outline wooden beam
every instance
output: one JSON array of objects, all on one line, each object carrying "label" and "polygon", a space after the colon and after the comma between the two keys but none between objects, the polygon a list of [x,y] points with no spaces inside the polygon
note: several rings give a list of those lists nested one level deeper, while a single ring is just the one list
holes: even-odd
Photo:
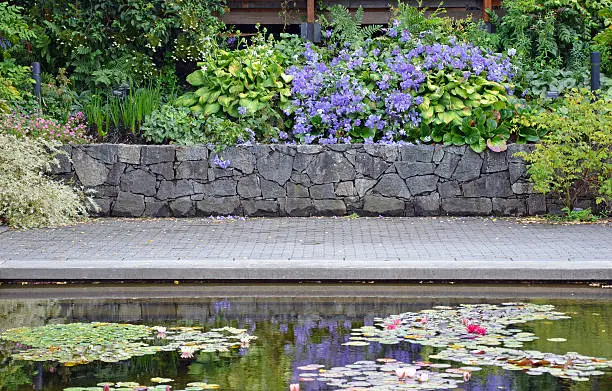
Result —
[{"label": "wooden beam", "polygon": [[315,19],[315,0],[307,0],[307,22],[310,23],[314,23]]},{"label": "wooden beam", "polygon": [[486,22],[490,21],[489,20],[489,17],[486,11],[490,9],[492,9],[492,0],[483,0],[483,17]]}]

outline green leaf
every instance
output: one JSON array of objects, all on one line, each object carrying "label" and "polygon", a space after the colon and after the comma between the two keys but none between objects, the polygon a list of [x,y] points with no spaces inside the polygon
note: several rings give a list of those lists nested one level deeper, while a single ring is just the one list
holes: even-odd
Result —
[{"label": "green leaf", "polygon": [[438,116],[442,121],[443,123],[448,124],[456,120],[460,119],[459,115],[455,112],[451,111],[445,111],[447,112],[442,112],[438,114]]},{"label": "green leaf", "polygon": [[217,103],[209,103],[204,106],[204,113],[207,114],[215,114],[219,112],[221,108],[221,105]]},{"label": "green leaf", "polygon": [[186,81],[191,85],[195,87],[197,87],[201,86],[205,84],[205,78],[203,73],[202,70],[196,70],[196,71],[187,76]]},{"label": "green leaf", "polygon": [[479,143],[471,144],[470,145],[470,146],[473,151],[477,153],[481,153],[485,150],[487,146],[486,141],[482,138],[480,138],[478,142]]},{"label": "green leaf", "polygon": [[288,75],[284,73],[281,73],[280,76],[283,80],[285,83],[289,83],[293,80],[294,76],[292,75]]}]

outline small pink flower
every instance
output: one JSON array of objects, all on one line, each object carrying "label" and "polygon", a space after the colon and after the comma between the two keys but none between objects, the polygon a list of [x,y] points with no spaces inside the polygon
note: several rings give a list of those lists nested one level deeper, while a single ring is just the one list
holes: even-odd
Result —
[{"label": "small pink flower", "polygon": [[290,384],[289,387],[289,391],[300,391],[300,387],[299,383],[293,383],[295,384]]},{"label": "small pink flower", "polygon": [[421,321],[420,319],[421,324],[427,324],[429,320],[427,316],[425,314],[425,316],[421,318]]},{"label": "small pink flower", "polygon": [[418,374],[417,380],[420,382],[427,382],[429,379],[429,374],[426,372],[422,372]]},{"label": "small pink flower", "polygon": [[386,324],[385,327],[388,330],[393,330],[397,328],[397,326],[395,324],[391,323],[390,324]]},{"label": "small pink flower", "polygon": [[471,372],[467,371],[463,372],[463,380],[466,382],[470,380],[471,378]]}]

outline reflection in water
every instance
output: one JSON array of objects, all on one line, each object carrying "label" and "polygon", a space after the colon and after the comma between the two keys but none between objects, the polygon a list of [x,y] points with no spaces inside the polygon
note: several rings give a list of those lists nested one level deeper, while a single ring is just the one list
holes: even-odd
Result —
[{"label": "reflection in water", "polygon": [[[208,328],[229,326],[247,329],[259,338],[249,348],[225,353],[197,353],[195,359],[180,359],[178,352],[162,352],[158,354],[133,358],[124,362],[111,364],[97,362],[73,367],[64,367],[53,363],[33,364],[8,359],[6,350],[0,354],[0,390],[42,390],[57,391],[69,386],[90,386],[107,381],[135,381],[149,385],[151,377],[168,377],[177,380],[173,385],[177,389],[189,382],[199,381],[219,384],[224,391],[287,391],[289,383],[297,381],[300,366],[315,363],[328,367],[343,366],[357,361],[388,357],[405,362],[423,359],[436,352],[432,347],[404,343],[397,345],[342,346],[350,337],[351,329],[372,324],[375,317],[425,309],[438,305],[492,302],[481,299],[412,299],[357,297],[286,297],[264,298],[242,297],[214,298],[128,299],[60,299],[38,300],[0,300],[0,330],[20,326],[34,326],[54,323],[103,321],[174,325],[203,325]],[[531,322],[520,327],[541,337],[524,348],[561,353],[572,351],[603,357],[612,357],[612,339],[607,329],[612,318],[612,306],[604,301],[586,301],[532,300],[539,304],[552,304],[573,317],[569,320]],[[612,390],[612,377],[604,376],[580,384],[546,375],[533,377],[496,368],[487,367],[473,374],[472,380],[463,387],[467,390]],[[325,390],[321,383],[302,383],[302,390]],[[562,344],[545,341],[551,337],[562,337],[568,340]]]}]

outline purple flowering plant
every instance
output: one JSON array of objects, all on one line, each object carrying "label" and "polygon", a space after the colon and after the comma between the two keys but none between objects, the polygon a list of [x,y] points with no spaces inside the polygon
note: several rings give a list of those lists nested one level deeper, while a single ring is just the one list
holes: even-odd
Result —
[{"label": "purple flowering plant", "polygon": [[512,114],[510,99],[513,87],[511,82],[514,72],[509,58],[453,38],[441,40],[426,32],[415,36],[406,29],[398,30],[401,24],[392,22],[385,35],[354,44],[332,45],[322,48],[306,44],[303,56],[304,65],[291,67],[286,72],[293,77],[291,85],[291,103],[284,113],[293,116],[293,137],[302,142],[334,143],[347,141],[388,143],[423,142],[443,142],[447,144],[468,144],[476,151],[484,150],[488,142],[502,145],[509,136],[509,129],[504,123]]}]

